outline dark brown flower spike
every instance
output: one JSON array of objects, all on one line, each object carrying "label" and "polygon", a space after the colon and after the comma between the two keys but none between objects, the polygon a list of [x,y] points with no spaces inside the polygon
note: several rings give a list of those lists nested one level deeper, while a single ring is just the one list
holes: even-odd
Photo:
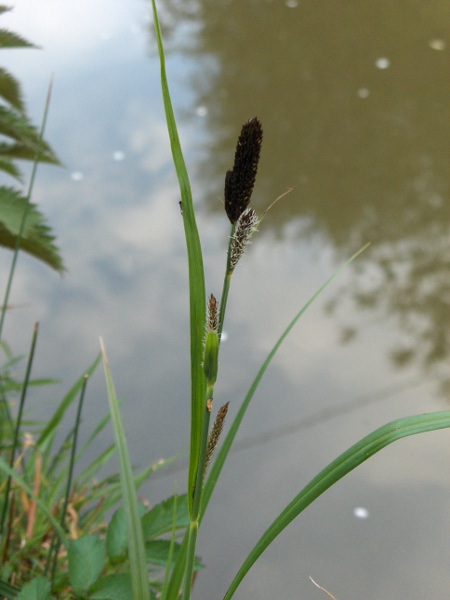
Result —
[{"label": "dark brown flower spike", "polygon": [[237,144],[233,169],[226,173],[225,182],[225,209],[230,222],[234,224],[247,207],[250,201],[254,186],[257,172],[263,135],[262,127],[260,121],[255,117],[243,125]]}]

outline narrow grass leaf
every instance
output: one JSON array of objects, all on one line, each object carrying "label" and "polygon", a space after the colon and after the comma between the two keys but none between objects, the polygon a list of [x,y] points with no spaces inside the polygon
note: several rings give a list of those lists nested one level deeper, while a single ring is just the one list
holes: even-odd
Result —
[{"label": "narrow grass leaf", "polygon": [[172,527],[170,543],[167,562],[165,569],[164,579],[161,591],[161,600],[166,600],[172,567],[174,559],[174,552],[176,540],[176,526],[178,506],[177,503],[178,496],[177,495],[177,485],[175,481],[174,494],[172,523]]},{"label": "narrow grass leaf", "polygon": [[9,600],[15,600],[19,594],[20,593],[20,589],[2,580],[0,580],[0,595],[8,599]]},{"label": "narrow grass leaf", "polygon": [[177,555],[172,558],[174,566],[166,593],[164,600],[178,600],[180,596],[180,591],[185,570],[187,555],[189,536],[189,530],[187,530],[185,534]]},{"label": "narrow grass leaf", "polygon": [[130,460],[128,452],[124,429],[115,389],[102,339],[101,346],[112,422],[119,463],[120,476],[124,509],[128,527],[130,568],[132,577],[133,600],[149,600],[150,596],[147,567],[144,543],[135,484]]},{"label": "narrow grass leaf", "polygon": [[49,435],[57,430],[66,412],[78,395],[83,385],[84,385],[85,375],[91,376],[97,368],[101,357],[99,355],[88,370],[80,377],[64,398],[56,411],[42,432],[37,442],[39,446],[43,445]]},{"label": "narrow grass leaf", "polygon": [[307,302],[295,316],[286,328],[274,346],[259,370],[236,416],[224,441],[218,453],[215,461],[205,485],[202,498],[202,512],[201,517],[203,517],[221,472],[231,448],[232,444],[255,392],[270,363],[286,338],[300,318],[316,299],[338,275],[344,268],[359,256],[370,244],[367,244],[357,252],[334,273]]},{"label": "narrow grass leaf", "polygon": [[338,457],[324,469],[301,491],[283,511],[265,532],[246,559],[234,579],[223,600],[230,599],[249,570],[264,551],[283,530],[308,506],[334,484],[366,460],[390,444],[405,437],[446,428],[450,428],[450,411],[443,411],[434,413],[408,417],[393,421],[369,434]]},{"label": "narrow grass leaf", "polygon": [[[165,55],[160,25],[155,0],[152,0],[154,19],[160,62],[162,91],[168,130],[174,163],[180,187],[182,212],[188,257],[190,308],[191,371],[191,428],[189,482],[189,491],[194,489],[201,438],[206,386],[206,379],[201,365],[203,352],[203,340],[205,327],[206,309],[206,298],[203,261],[201,246],[195,216],[189,179],[181,147],[168,84],[165,61]],[[191,493],[189,495],[191,513],[193,509]]]}]

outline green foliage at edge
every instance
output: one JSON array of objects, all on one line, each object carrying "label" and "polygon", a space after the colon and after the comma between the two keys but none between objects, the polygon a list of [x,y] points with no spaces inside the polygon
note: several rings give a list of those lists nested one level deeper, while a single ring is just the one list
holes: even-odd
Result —
[{"label": "green foliage at edge", "polygon": [[[19,181],[22,179],[21,172],[16,163],[20,160],[26,160],[60,164],[53,150],[30,121],[26,113],[20,84],[16,78],[4,68],[0,67],[0,99],[5,103],[0,106],[0,134],[3,138],[0,142],[0,170]],[[0,185],[0,246],[15,250],[20,239],[20,247],[34,257],[61,273],[65,270],[63,262],[44,217],[37,209],[35,205],[29,204],[29,197],[24,196],[14,189]],[[0,29],[0,48],[31,48],[36,47],[20,36],[8,30]],[[27,213],[25,231],[20,235],[21,215]],[[0,14],[10,10],[8,6],[0,5]]]},{"label": "green foliage at edge", "polygon": [[[29,203],[26,219],[20,245],[21,249],[50,266],[61,273],[65,270],[62,259],[54,242],[55,238],[46,223],[44,217],[35,204]],[[11,250],[15,249],[18,236],[20,232],[23,214],[27,207],[29,201],[13,188],[2,186],[0,190],[0,245]]]}]

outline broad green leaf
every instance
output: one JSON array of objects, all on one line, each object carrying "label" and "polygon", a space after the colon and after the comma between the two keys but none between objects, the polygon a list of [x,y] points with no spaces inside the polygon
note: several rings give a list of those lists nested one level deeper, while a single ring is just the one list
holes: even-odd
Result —
[{"label": "broad green leaf", "polygon": [[38,577],[23,586],[20,593],[17,597],[17,600],[52,600],[51,591],[51,585],[49,580],[43,577]]},{"label": "broad green leaf", "polygon": [[91,589],[89,593],[89,600],[131,600],[133,597],[132,593],[131,578],[130,573],[120,573],[116,574],[112,574],[99,579]]},{"label": "broad green leaf", "polygon": [[189,511],[187,495],[176,496],[176,520],[174,525],[174,507],[175,497],[172,497],[162,502],[154,507],[142,517],[142,524],[145,541],[159,537],[164,534],[172,532],[173,526],[177,529],[183,528],[189,526]]},{"label": "broad green leaf", "polygon": [[274,521],[262,536],[244,562],[231,584],[223,600],[230,599],[247,573],[262,553],[287,526],[316,499],[334,484],[362,463],[391,443],[405,437],[450,427],[450,411],[443,411],[434,413],[408,417],[396,420],[376,430],[358,442],[337,458],[324,469],[299,493]]},{"label": "broad green leaf", "polygon": [[[106,545],[108,557],[112,560],[123,558],[126,556],[128,549],[128,531],[124,509],[122,507],[116,510],[108,526],[106,538]],[[146,507],[139,503],[139,512],[141,516],[145,514]]]},{"label": "broad green leaf", "polygon": [[92,534],[70,541],[68,556],[69,562],[69,580],[76,594],[85,596],[90,588],[98,579],[104,568],[106,559],[105,542],[96,534]]},{"label": "broad green leaf", "polygon": [[[50,228],[46,224],[44,216],[40,213],[35,204],[30,203],[24,229],[20,243],[20,248],[53,268],[61,273],[65,270],[62,259],[54,242],[55,238],[50,232]],[[0,245],[15,250],[21,226],[23,214],[27,205],[27,199],[14,189],[7,187],[0,187]]]}]

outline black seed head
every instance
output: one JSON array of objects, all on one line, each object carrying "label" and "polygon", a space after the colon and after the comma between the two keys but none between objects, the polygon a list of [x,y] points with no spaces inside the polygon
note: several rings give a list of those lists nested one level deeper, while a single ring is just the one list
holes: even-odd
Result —
[{"label": "black seed head", "polygon": [[232,171],[227,171],[225,179],[225,207],[227,215],[233,225],[248,206],[254,186],[258,166],[263,135],[262,127],[260,121],[255,117],[243,125],[236,148],[234,164]]}]

